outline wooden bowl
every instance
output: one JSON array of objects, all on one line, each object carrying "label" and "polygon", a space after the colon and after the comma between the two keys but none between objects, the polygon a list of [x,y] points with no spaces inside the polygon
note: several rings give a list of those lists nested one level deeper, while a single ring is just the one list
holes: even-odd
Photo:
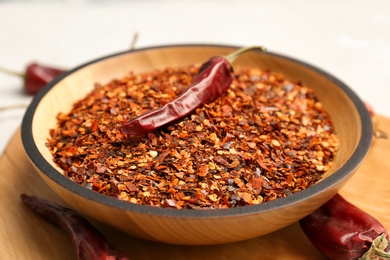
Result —
[{"label": "wooden bowl", "polygon": [[50,187],[73,208],[88,218],[101,222],[140,238],[174,244],[202,245],[226,243],[249,239],[275,231],[295,222],[319,207],[338,192],[356,170],[368,152],[372,139],[372,126],[370,116],[363,103],[345,84],[322,70],[297,60],[273,53],[248,52],[236,60],[235,64],[240,65],[254,66],[283,73],[289,79],[298,79],[315,89],[316,94],[332,118],[340,143],[340,148],[332,168],[325,174],[325,178],[314,186],[288,197],[257,205],[219,210],[184,210],[161,208],[133,204],[112,198],[87,189],[69,180],[61,174],[62,170],[53,162],[52,156],[45,144],[49,136],[49,129],[56,128],[56,117],[59,112],[66,112],[70,110],[73,103],[91,91],[95,82],[106,83],[113,79],[122,77],[130,70],[141,72],[169,66],[182,66],[204,62],[212,56],[227,54],[238,48],[230,46],[200,45],[177,45],[147,48],[119,53],[87,63],[72,70],[58,78],[35,96],[25,115],[22,124],[22,139],[24,147],[33,165],[39,174]]}]

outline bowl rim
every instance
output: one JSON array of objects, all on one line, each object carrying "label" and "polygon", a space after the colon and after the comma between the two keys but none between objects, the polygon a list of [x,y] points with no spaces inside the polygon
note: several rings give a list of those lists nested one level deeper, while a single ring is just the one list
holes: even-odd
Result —
[{"label": "bowl rim", "polygon": [[138,52],[162,48],[189,47],[201,47],[240,48],[241,46],[218,44],[197,44],[179,44],[159,45],[118,52],[98,58],[82,64],[60,75],[47,85],[34,96],[23,117],[21,127],[21,137],[23,145],[27,155],[32,163],[44,174],[59,185],[69,191],[85,198],[107,206],[131,212],[164,216],[179,218],[210,218],[231,217],[269,211],[284,207],[293,205],[318,194],[326,187],[328,188],[334,186],[345,178],[359,166],[367,154],[371,145],[373,133],[372,121],[368,111],[364,103],[351,88],[337,78],[318,67],[292,57],[268,51],[265,54],[288,60],[296,63],[322,75],[340,87],[347,95],[356,107],[362,123],[361,136],[357,146],[351,157],[346,163],[327,178],[304,190],[289,196],[260,204],[224,209],[189,210],[185,209],[164,208],[135,204],[107,196],[88,189],[72,181],[58,171],[46,161],[40,153],[36,144],[33,139],[32,128],[33,117],[38,106],[43,97],[60,81],[75,72],[87,66],[100,61],[129,53]]}]

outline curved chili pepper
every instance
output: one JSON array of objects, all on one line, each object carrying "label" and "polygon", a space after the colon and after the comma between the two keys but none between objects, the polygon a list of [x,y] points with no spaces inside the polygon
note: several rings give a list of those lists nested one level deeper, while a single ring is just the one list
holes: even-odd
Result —
[{"label": "curved chili pepper", "polygon": [[[345,260],[356,259],[377,259],[375,258],[362,258],[366,253],[375,254],[371,252],[379,251],[378,248],[374,248],[370,252],[370,246],[377,246],[373,244],[374,240],[381,237],[388,241],[389,235],[384,226],[377,220],[373,217],[344,199],[341,195],[337,194],[325,204],[315,211],[301,220],[299,222],[302,229],[316,249],[330,259],[341,259]],[[390,259],[390,258],[383,258],[387,253],[382,250],[387,247],[387,243],[382,249],[381,255],[382,259]]]},{"label": "curved chili pepper", "polygon": [[30,63],[26,68],[26,73],[21,73],[12,71],[5,68],[0,68],[0,71],[12,75],[20,77],[24,80],[24,90],[27,94],[34,95],[45,86],[66,70],[46,66],[36,63]]},{"label": "curved chili pepper", "polygon": [[241,48],[237,51],[226,56],[219,56],[213,57],[208,61],[202,65],[197,76],[188,88],[181,93],[176,99],[155,110],[150,111],[124,123],[120,129],[123,134],[138,136],[144,135],[160,127],[184,117],[192,113],[197,108],[204,104],[212,102],[224,92],[228,89],[233,79],[232,67],[231,63],[241,54],[252,49],[258,49],[262,51],[266,51],[264,47],[257,46]]},{"label": "curved chili pepper", "polygon": [[39,215],[50,222],[61,227],[72,237],[72,241],[75,248],[76,249],[77,259],[82,260],[88,260],[92,259],[99,260],[128,260],[129,258],[125,256],[117,250],[109,245],[104,238],[101,233],[84,218],[82,216],[71,210],[37,197],[22,194],[21,197],[22,201]]}]

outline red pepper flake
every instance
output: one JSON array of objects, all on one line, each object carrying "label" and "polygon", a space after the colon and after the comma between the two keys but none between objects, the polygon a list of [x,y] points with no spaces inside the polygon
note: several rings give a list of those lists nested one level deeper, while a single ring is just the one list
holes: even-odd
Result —
[{"label": "red pepper flake", "polygon": [[261,189],[263,185],[263,178],[261,177],[255,177],[257,178],[253,178],[251,184],[252,182],[252,187],[255,189]]},{"label": "red pepper flake", "polygon": [[202,165],[199,169],[198,176],[203,177],[204,177],[208,174],[209,170],[209,169],[208,165]]},{"label": "red pepper flake", "polygon": [[145,112],[154,110],[176,99],[187,87],[199,73],[200,66],[192,65],[187,67],[158,70],[138,74],[130,73],[121,79],[114,80],[105,85],[96,85],[94,90],[76,103],[70,112],[57,115],[58,126],[50,131],[50,137],[47,143],[55,161],[64,171],[64,175],[76,182],[97,192],[133,203],[161,207],[170,207],[180,209],[210,209],[242,206],[261,203],[289,196],[315,184],[331,166],[338,149],[338,140],[334,132],[331,120],[311,88],[286,79],[276,72],[251,68],[236,67],[231,86],[215,100],[200,107],[187,116],[142,136],[130,137],[122,134],[120,128],[124,122]]},{"label": "red pepper flake", "polygon": [[91,128],[91,132],[94,132],[98,130],[99,122],[99,121],[95,119],[95,120],[92,121]]},{"label": "red pepper flake", "polygon": [[261,158],[258,157],[256,160],[259,165],[259,166],[268,171],[268,167],[266,165],[261,159]]},{"label": "red pepper flake", "polygon": [[164,202],[164,206],[169,207],[176,207],[176,201],[172,199],[165,199]]},{"label": "red pepper flake", "polygon": [[227,105],[223,105],[225,106],[222,106],[222,111],[224,116],[226,117],[230,117],[232,114],[232,110],[231,106]]},{"label": "red pepper flake", "polygon": [[135,192],[139,190],[135,184],[133,183],[125,183],[126,186],[130,193],[131,192]]}]

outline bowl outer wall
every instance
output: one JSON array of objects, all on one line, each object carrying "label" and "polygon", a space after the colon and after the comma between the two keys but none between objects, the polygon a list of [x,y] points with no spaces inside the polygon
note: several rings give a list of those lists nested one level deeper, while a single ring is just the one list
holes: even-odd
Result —
[{"label": "bowl outer wall", "polygon": [[[161,46],[146,48],[123,52],[111,55],[92,61],[77,67],[62,75],[49,84],[35,96],[27,110],[22,122],[22,141],[27,154],[29,158],[48,184],[53,188],[52,182],[58,183],[61,188],[57,188],[57,192],[63,193],[68,191],[88,200],[92,203],[98,202],[109,207],[114,211],[119,210],[124,210],[131,215],[135,213],[145,216],[151,216],[164,217],[176,219],[186,219],[199,220],[230,218],[237,219],[237,217],[267,212],[286,207],[290,208],[312,197],[318,197],[319,203],[308,208],[307,214],[312,210],[319,206],[336,193],[358,167],[366,155],[371,144],[373,130],[370,116],[361,99],[347,86],[339,80],[324,71],[313,66],[298,60],[278,54],[269,52],[267,55],[272,55],[298,63],[316,72],[321,74],[336,84],[350,97],[358,112],[362,122],[360,139],[356,150],[345,164],[333,174],[317,184],[305,190],[290,196],[273,201],[257,205],[226,209],[222,210],[204,210],[200,211],[190,210],[179,210],[153,207],[133,204],[115,199],[86,189],[64,177],[41,156],[38,148],[33,138],[33,132],[32,125],[35,111],[41,100],[50,89],[63,79],[75,72],[89,65],[102,60],[124,54],[152,49],[182,47],[201,46],[237,48],[237,46],[215,45],[183,45]],[[144,236],[141,229],[136,235],[149,239],[155,239],[152,237]],[[326,189],[330,192],[325,196],[320,195]],[[85,213],[82,208],[76,205],[76,209]],[[95,216],[87,213],[91,217]]]}]

